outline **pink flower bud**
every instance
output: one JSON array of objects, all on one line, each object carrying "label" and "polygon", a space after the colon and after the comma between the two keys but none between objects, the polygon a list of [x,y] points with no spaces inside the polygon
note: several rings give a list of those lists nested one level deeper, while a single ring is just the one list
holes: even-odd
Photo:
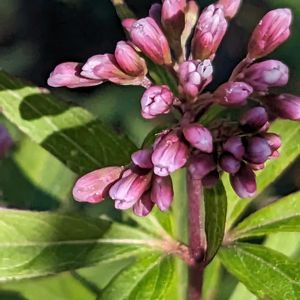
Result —
[{"label": "pink flower bud", "polygon": [[13,142],[12,138],[9,133],[5,126],[4,126],[0,124],[0,158],[3,158],[8,152],[12,147],[13,146]]},{"label": "pink flower bud", "polygon": [[167,211],[170,207],[173,200],[173,188],[172,181],[170,176],[162,177],[158,176],[154,176],[152,184],[151,194],[151,198],[152,200],[158,207],[161,211]]},{"label": "pink flower bud", "polygon": [[132,26],[137,20],[138,19],[131,18],[127,18],[123,20],[122,21],[122,25],[128,33],[129,32],[130,32]]},{"label": "pink flower bud", "polygon": [[270,147],[272,151],[276,151],[281,147],[282,143],[280,136],[274,133],[265,133],[264,135],[263,133],[263,138],[265,138]]},{"label": "pink flower bud", "polygon": [[195,98],[203,89],[206,86],[211,82],[212,78],[213,68],[210,60],[199,61],[195,60],[190,60],[192,61],[187,61],[183,63],[179,66],[179,91],[187,96],[191,98]]},{"label": "pink flower bud", "polygon": [[183,132],[184,136],[189,143],[194,147],[202,151],[202,152],[211,153],[213,150],[213,138],[211,132],[206,128],[203,125],[196,123],[192,124],[189,124],[183,128]]},{"label": "pink flower bud", "polygon": [[268,143],[265,138],[255,136],[246,140],[246,148],[245,159],[251,163],[257,164],[261,164],[267,161],[267,160],[272,153],[271,149]]},{"label": "pink flower bud", "polygon": [[127,74],[136,77],[140,77],[144,78],[147,73],[147,67],[144,59],[140,57],[134,49],[127,43],[123,41],[119,41],[121,42],[118,42],[115,51],[115,57],[118,64],[123,71]]},{"label": "pink flower bud", "polygon": [[159,115],[169,113],[172,107],[174,98],[173,94],[169,88],[168,86],[164,85],[162,86],[152,86],[146,90],[142,97],[141,101],[141,105],[142,109],[141,110],[142,116],[146,119],[152,119]]},{"label": "pink flower bud", "polygon": [[240,160],[237,160],[232,154],[228,153],[225,153],[221,155],[220,160],[219,162],[222,169],[226,172],[233,174],[237,173],[240,168],[241,164]]},{"label": "pink flower bud", "polygon": [[292,14],[290,9],[285,8],[283,9],[276,9],[269,12],[264,16],[255,29],[251,37],[248,47],[248,54],[250,58],[254,59],[262,57],[267,55],[274,51],[277,47],[287,40],[290,35],[290,27],[292,20]]},{"label": "pink flower bud", "polygon": [[243,144],[242,141],[241,137],[237,136],[231,136],[223,145],[223,150],[232,154],[236,159],[241,160],[242,160],[243,157],[245,153],[245,149]]},{"label": "pink flower bud", "polygon": [[264,104],[266,104],[269,110],[273,113],[280,118],[293,120],[300,121],[300,97],[290,94],[280,94],[282,95],[274,96],[269,96],[264,99]]},{"label": "pink flower bud", "polygon": [[216,52],[226,32],[228,24],[224,16],[223,10],[215,5],[211,4],[201,14],[197,24],[192,42],[192,48],[193,58],[202,60],[208,58],[212,59]]},{"label": "pink flower bud", "polygon": [[161,23],[161,17],[162,5],[158,3],[155,3],[151,5],[149,12],[149,17],[150,17],[155,20],[155,21],[160,27],[162,26]]},{"label": "pink flower bud", "polygon": [[170,65],[172,62],[170,49],[166,38],[161,30],[155,21],[151,17],[146,17],[135,22],[132,26],[130,32],[130,36],[134,44],[146,55],[154,62],[160,65]]},{"label": "pink flower bud", "polygon": [[113,54],[105,54],[103,55],[96,55],[91,57],[82,68],[81,75],[93,79],[108,80],[114,83],[122,85],[138,85],[142,84],[144,80],[144,76],[136,77],[125,74],[120,68]]},{"label": "pink flower bud", "polygon": [[218,3],[219,6],[220,4],[223,8],[224,14],[226,18],[231,19],[236,15],[240,7],[242,1],[240,0],[219,0]]},{"label": "pink flower bud", "polygon": [[152,169],[153,167],[152,161],[151,160],[152,150],[150,149],[143,149],[138,151],[137,151],[132,154],[131,158],[134,164],[139,167],[145,169]]},{"label": "pink flower bud", "polygon": [[189,162],[188,169],[189,172],[194,179],[202,179],[212,171],[216,169],[217,167],[216,163],[213,157],[213,155],[209,154],[201,153],[192,157]]},{"label": "pink flower bud", "polygon": [[247,68],[239,78],[240,78],[253,87],[257,91],[268,91],[269,88],[274,87],[278,87],[283,86],[287,84],[289,79],[289,69],[286,65],[279,61],[275,60],[269,60],[254,64]]},{"label": "pink flower bud", "polygon": [[134,214],[141,217],[147,216],[152,211],[154,204],[151,199],[150,194],[150,192],[145,192],[142,197],[134,204],[133,209]]},{"label": "pink flower bud", "polygon": [[244,164],[243,164],[240,169],[236,174],[230,176],[230,181],[233,188],[237,195],[242,198],[250,198],[254,196],[256,192],[256,179],[255,174],[250,167]]},{"label": "pink flower bud", "polygon": [[226,106],[237,106],[246,104],[247,99],[253,92],[253,90],[251,86],[243,82],[227,82],[219,87],[214,93],[215,101],[221,105]]},{"label": "pink flower bud", "polygon": [[205,188],[209,189],[214,187],[218,182],[220,178],[219,177],[219,173],[216,171],[212,171],[214,172],[211,172],[202,179],[202,184]]},{"label": "pink flower bud", "polygon": [[75,62],[65,62],[65,63],[58,64],[50,75],[47,82],[49,86],[54,87],[66,87],[71,88],[86,87],[98,85],[103,82],[101,79],[97,78],[92,79],[86,78],[80,75],[81,69],[82,64]]},{"label": "pink flower bud", "polygon": [[180,138],[176,132],[172,131],[161,137],[158,137],[158,142],[154,146],[152,157],[152,161],[154,165],[154,173],[159,176],[167,176],[171,173],[179,169],[185,165],[187,161],[188,155],[188,148]]},{"label": "pink flower bud", "polygon": [[151,176],[152,176],[151,172],[142,172],[138,169],[133,169],[125,171],[123,175],[121,179],[120,179],[110,188],[109,193],[110,197],[115,201],[115,207],[118,209],[125,210],[131,207],[141,198],[145,191],[147,191],[150,185],[151,181]]},{"label": "pink flower bud", "polygon": [[109,189],[114,182],[120,178],[121,174],[124,169],[123,167],[109,167],[97,170],[96,170],[85,175],[78,180],[75,185],[73,189],[73,196],[76,201],[81,202],[98,203],[105,199],[108,195]]},{"label": "pink flower bud", "polygon": [[162,10],[162,16],[161,18],[163,27],[166,33],[170,40],[179,40],[185,26],[185,16],[186,0],[165,0],[163,1]]},{"label": "pink flower bud", "polygon": [[243,129],[250,132],[252,131],[256,131],[260,129],[265,126],[268,121],[268,115],[264,107],[254,107],[243,114],[240,119],[240,124],[242,125]]}]

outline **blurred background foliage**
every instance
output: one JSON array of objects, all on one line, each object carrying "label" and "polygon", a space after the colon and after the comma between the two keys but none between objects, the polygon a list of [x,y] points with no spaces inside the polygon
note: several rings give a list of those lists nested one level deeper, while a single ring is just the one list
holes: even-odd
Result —
[{"label": "blurred background foliage", "polygon": [[[106,0],[0,0],[0,67],[12,74],[20,77],[42,87],[47,87],[46,81],[49,74],[57,64],[66,61],[84,61],[92,55],[114,51],[116,42],[125,38],[120,22],[110,1]],[[120,218],[108,201],[96,206],[75,204],[70,193],[76,176],[46,151],[21,134],[14,126],[1,119],[14,137],[15,145],[10,154],[0,161],[0,204],[4,207],[37,210],[79,211],[95,216],[105,213],[111,217]],[[231,25],[214,64],[216,77],[211,89],[226,79],[235,65],[244,57],[248,39],[253,29],[265,12],[271,9],[284,6],[292,8],[294,12],[293,34],[289,41],[271,56],[281,60],[290,66],[291,79],[287,90],[292,93],[300,94],[300,30],[300,0],[245,0],[241,10]],[[119,87],[108,83],[94,88],[70,90],[60,89],[52,90],[64,101],[73,102],[83,106],[119,132],[126,132],[137,145],[141,145],[146,134],[155,126],[160,125],[160,120],[153,122],[143,120],[139,113],[139,99],[144,89],[136,87]],[[76,273],[59,275],[48,280],[42,279],[8,284],[1,287],[0,299],[68,299],[63,296],[66,292],[70,299],[96,299],[92,289],[102,289],[98,282],[107,282],[107,275],[97,271],[97,282],[85,288],[87,282],[82,282],[83,277]],[[261,197],[261,201],[253,204],[260,206],[264,203],[276,200],[279,196],[287,194],[300,188],[300,179],[299,172],[300,160],[286,171],[286,173]],[[138,17],[145,16],[151,4],[158,1],[142,0],[127,0],[128,4]],[[217,299],[226,300],[237,283],[231,276],[225,274],[222,288]],[[93,278],[95,270],[89,269],[82,272]],[[199,0],[201,8],[213,1]],[[103,267],[106,273],[108,268],[113,277],[115,266],[109,268]]]}]

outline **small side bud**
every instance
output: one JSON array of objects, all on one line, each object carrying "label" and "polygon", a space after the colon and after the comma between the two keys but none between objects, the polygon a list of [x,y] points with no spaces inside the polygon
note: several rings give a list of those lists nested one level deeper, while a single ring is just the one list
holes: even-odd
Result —
[{"label": "small side bud", "polygon": [[243,114],[240,119],[240,124],[242,125],[243,129],[249,132],[253,131],[257,131],[264,127],[267,122],[268,124],[268,115],[264,107],[254,107]]},{"label": "small side bud", "polygon": [[113,183],[119,179],[123,171],[123,167],[109,167],[97,170],[96,170],[85,175],[77,180],[73,189],[73,196],[76,201],[81,202],[98,203],[105,199],[108,195],[109,189]]},{"label": "small side bud", "polygon": [[54,87],[66,87],[71,88],[86,87],[93,86],[101,84],[104,81],[98,78],[92,79],[86,78],[80,75],[82,64],[75,62],[65,62],[65,63],[58,64],[50,75],[47,82],[49,86]]},{"label": "small side bud", "polygon": [[265,138],[255,136],[250,138],[246,139],[246,148],[245,159],[251,163],[257,164],[261,164],[267,161],[267,160],[272,153],[271,149],[268,143]]},{"label": "small side bud", "polygon": [[131,18],[127,18],[123,20],[122,21],[122,25],[127,32],[130,32],[132,26],[137,20],[138,19]]},{"label": "small side bud", "polygon": [[300,97],[290,94],[280,94],[282,95],[274,96],[267,96],[264,100],[264,104],[266,104],[269,110],[278,117],[283,119],[287,119],[291,120],[300,121]]},{"label": "small side bud", "polygon": [[149,10],[149,17],[151,17],[160,27],[162,26],[161,21],[162,5],[158,3],[153,3],[155,4],[152,4]]},{"label": "small side bud", "polygon": [[134,164],[139,167],[145,169],[152,169],[153,167],[152,161],[151,160],[152,150],[150,149],[144,149],[136,151],[132,154],[131,158]]},{"label": "small side bud", "polygon": [[233,188],[237,195],[242,198],[250,198],[254,196],[256,192],[256,178],[255,174],[252,169],[248,166],[244,164],[243,164],[240,169],[236,174],[230,176],[230,181]]},{"label": "small side bud", "polygon": [[150,192],[145,192],[142,197],[134,204],[133,209],[133,213],[136,215],[140,217],[144,217],[150,214],[153,208],[154,204],[151,199],[150,194]]},{"label": "small side bud", "polygon": [[165,85],[161,86],[152,86],[146,90],[142,97],[141,102],[141,110],[142,116],[146,119],[152,119],[159,115],[165,114],[169,113],[171,109],[173,104],[174,98],[173,94],[169,87]]},{"label": "small side bud", "polygon": [[216,163],[213,157],[213,155],[201,153],[192,157],[189,161],[188,167],[188,171],[193,179],[202,179],[212,171],[214,171],[217,167]]},{"label": "small side bud", "polygon": [[218,172],[216,171],[214,171],[203,177],[202,182],[202,184],[205,188],[210,189],[214,187],[218,182],[220,178],[220,176]]},{"label": "small side bud", "polygon": [[243,82],[227,82],[219,87],[215,92],[214,94],[214,98],[217,103],[224,106],[238,106],[246,104],[246,102],[248,98],[253,92],[253,88],[249,85]]},{"label": "small side bud", "polygon": [[223,10],[219,7],[212,4],[207,7],[201,14],[197,23],[194,35],[192,42],[192,48],[193,58],[202,60],[207,59],[213,59],[214,56],[226,32],[228,25],[226,20],[224,14]]},{"label": "small side bud", "polygon": [[230,19],[234,18],[238,11],[241,5],[242,0],[219,0],[218,3],[219,6],[220,4],[223,8],[224,14],[226,18]]},{"label": "small side bud", "polygon": [[130,31],[130,35],[131,39],[136,46],[147,56],[155,63],[161,65],[169,65],[172,63],[171,54],[168,42],[166,38],[161,30],[155,21],[151,17],[146,17],[135,22],[132,26]]},{"label": "small side bud", "polygon": [[230,153],[238,160],[242,160],[243,157],[245,153],[245,150],[241,137],[237,136],[231,136],[223,145],[223,150]]},{"label": "small side bud", "polygon": [[164,177],[169,175],[173,172],[181,168],[186,164],[188,156],[188,148],[179,136],[177,132],[172,131],[162,137],[158,137],[159,141],[155,143],[152,156],[152,161],[154,165],[154,172],[156,175]]},{"label": "small side bud", "polygon": [[283,9],[276,9],[269,12],[264,16],[255,29],[251,37],[248,47],[248,54],[249,58],[254,59],[260,58],[269,54],[288,39],[290,35],[290,28],[292,20],[292,14],[290,9],[285,8]]},{"label": "small side bud", "polygon": [[184,136],[189,143],[194,147],[206,153],[211,153],[213,150],[213,138],[211,133],[207,128],[200,124],[196,123],[192,124],[189,124],[183,128],[183,132]]},{"label": "small side bud", "polygon": [[266,92],[269,88],[285,86],[288,82],[289,78],[289,69],[286,65],[279,61],[275,60],[269,60],[258,63],[252,65],[243,72],[239,77],[247,83],[252,86],[255,91],[259,91]]},{"label": "small side bud", "polygon": [[195,98],[204,88],[206,86],[211,82],[212,78],[213,68],[210,60],[206,60],[202,61],[193,60],[187,61],[183,63],[179,66],[179,91],[183,94],[190,98]]},{"label": "small side bud", "polygon": [[219,163],[222,169],[226,172],[231,173],[229,174],[234,174],[238,172],[240,168],[241,164],[241,162],[235,158],[232,154],[228,153],[225,153],[221,155]]},{"label": "small side bud", "polygon": [[158,176],[154,176],[152,183],[151,196],[152,201],[156,204],[161,211],[167,211],[170,207],[173,200],[174,192],[173,194],[173,189],[172,180],[170,176],[162,177]]},{"label": "small side bud", "polygon": [[270,147],[272,151],[276,151],[280,148],[282,144],[281,137],[278,135],[274,133],[265,133],[264,135],[263,133],[263,138],[265,138]]}]

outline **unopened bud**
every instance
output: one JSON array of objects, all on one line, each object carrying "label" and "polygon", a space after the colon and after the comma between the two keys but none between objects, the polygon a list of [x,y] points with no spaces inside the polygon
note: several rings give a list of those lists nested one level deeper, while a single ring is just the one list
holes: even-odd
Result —
[{"label": "unopened bud", "polygon": [[246,139],[246,148],[245,159],[251,163],[258,164],[260,164],[266,162],[269,157],[272,153],[271,149],[266,139],[265,139],[261,137],[256,136]]},{"label": "unopened bud", "polygon": [[194,156],[190,159],[188,167],[188,171],[193,179],[202,179],[212,171],[216,169],[216,163],[213,157],[213,155],[209,154],[201,153]]},{"label": "unopened bud", "polygon": [[214,171],[203,177],[202,181],[202,185],[206,188],[209,189],[214,187],[218,182],[220,178],[219,177],[219,173],[216,171]]},{"label": "unopened bud", "polygon": [[161,19],[162,5],[158,3],[153,3],[155,4],[152,4],[149,10],[149,17],[150,17],[155,20],[155,21],[161,28]]},{"label": "unopened bud", "polygon": [[184,94],[191,98],[195,98],[203,89],[206,86],[211,82],[212,78],[213,68],[211,64],[211,61],[207,59],[203,61],[195,60],[187,61],[183,63],[179,66],[179,91]]},{"label": "unopened bud", "polygon": [[287,40],[290,35],[290,27],[292,20],[292,14],[290,9],[285,8],[283,9],[276,9],[269,12],[264,16],[255,29],[251,37],[248,47],[248,54],[250,58],[254,59],[262,57],[268,55],[284,42]]},{"label": "unopened bud", "polygon": [[225,153],[221,155],[220,160],[219,162],[222,169],[226,172],[233,174],[237,173],[240,168],[241,164],[240,160],[237,160],[232,154],[228,153]]},{"label": "unopened bud", "polygon": [[276,151],[281,147],[282,143],[280,136],[274,133],[266,133],[262,135],[266,140],[270,147],[272,151]]},{"label": "unopened bud", "polygon": [[75,62],[66,62],[64,63],[58,64],[50,75],[47,82],[49,86],[54,87],[66,87],[71,88],[86,87],[93,86],[101,84],[104,81],[98,78],[94,79],[86,78],[80,75],[82,64]]},{"label": "unopened bud", "polygon": [[138,19],[130,18],[124,18],[126,19],[122,20],[122,26],[127,30],[125,31],[130,32],[132,26],[137,20]]},{"label": "unopened bud", "polygon": [[288,119],[298,121],[300,121],[300,97],[290,94],[280,94],[282,95],[274,96],[267,96],[264,100],[264,104],[266,104],[270,111],[276,115],[278,117],[284,119]]},{"label": "unopened bud", "polygon": [[268,124],[268,115],[264,107],[254,107],[243,114],[240,119],[240,123],[245,130],[248,131],[256,131],[262,128],[267,122]]},{"label": "unopened bud", "polygon": [[226,106],[238,106],[246,104],[246,102],[248,98],[253,92],[253,90],[251,86],[243,82],[227,82],[219,87],[215,92],[214,95],[215,101],[221,105]]},{"label": "unopened bud", "polygon": [[141,217],[147,216],[152,211],[154,204],[151,199],[150,194],[150,192],[145,192],[142,197],[134,204],[133,209],[134,214]]},{"label": "unopened bud", "polygon": [[241,160],[242,160],[243,157],[245,153],[245,150],[241,137],[237,136],[231,136],[223,145],[223,150],[232,154],[236,159]]},{"label": "unopened bud", "polygon": [[136,46],[147,56],[154,62],[160,65],[170,65],[172,62],[170,49],[166,38],[161,30],[155,21],[151,17],[146,17],[135,22],[132,26],[130,31],[130,35],[131,39]]},{"label": "unopened bud", "polygon": [[85,175],[78,180],[75,185],[73,189],[73,196],[76,201],[81,202],[98,203],[105,199],[108,195],[109,189],[113,183],[119,179],[123,171],[123,167],[108,167],[102,169],[96,170]]},{"label": "unopened bud", "polygon": [[159,176],[167,176],[173,172],[181,168],[186,164],[188,156],[188,148],[176,132],[172,131],[162,137],[158,137],[159,141],[158,143],[155,143],[152,156],[152,161],[154,165],[154,173]]},{"label": "unopened bud", "polygon": [[156,204],[161,211],[167,211],[170,207],[173,200],[173,189],[172,180],[170,176],[162,177],[154,175],[153,181],[152,182],[151,197],[152,201]]},{"label": "unopened bud", "polygon": [[212,4],[205,9],[201,14],[197,23],[194,35],[192,42],[192,48],[193,58],[203,60],[208,58],[212,59],[216,52],[226,32],[228,24],[225,18],[223,10],[215,5]]},{"label": "unopened bud", "polygon": [[151,160],[152,150],[150,149],[144,149],[136,151],[132,154],[131,158],[134,164],[139,167],[145,169],[152,169],[153,167],[152,161]]},{"label": "unopened bud", "polygon": [[183,132],[184,136],[186,139],[191,145],[197,149],[201,150],[202,152],[211,153],[213,150],[213,138],[211,133],[207,128],[200,124],[196,123],[192,124],[189,124],[183,128]]},{"label": "unopened bud", "polygon": [[283,86],[287,84],[289,79],[289,69],[286,65],[279,61],[275,60],[269,60],[258,63],[252,65],[243,72],[239,77],[253,87],[254,90],[259,91],[268,91],[269,88],[274,87],[279,87]]},{"label": "unopened bud", "polygon": [[242,1],[240,0],[219,0],[218,3],[219,6],[220,4],[223,8],[224,14],[226,18],[231,19],[236,15],[240,7]]},{"label": "unopened bud", "polygon": [[252,170],[257,171],[263,170],[265,168],[265,164],[264,163],[260,164],[253,164],[249,163],[248,165]]},{"label": "unopened bud", "polygon": [[236,174],[232,175],[230,175],[230,181],[233,188],[237,195],[242,198],[250,198],[254,196],[256,192],[256,178],[255,174],[252,169],[248,166],[244,164],[243,164],[240,169]]},{"label": "unopened bud", "polygon": [[171,109],[173,104],[174,98],[172,91],[170,90],[168,86],[164,85],[162,86],[152,86],[146,90],[142,97],[141,101],[141,105],[142,109],[141,110],[142,116],[146,119],[152,119],[159,115],[165,114],[169,113]]}]

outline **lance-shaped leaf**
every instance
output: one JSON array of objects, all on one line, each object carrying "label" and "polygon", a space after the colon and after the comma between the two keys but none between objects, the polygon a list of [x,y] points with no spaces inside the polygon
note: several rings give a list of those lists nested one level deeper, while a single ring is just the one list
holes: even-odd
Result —
[{"label": "lance-shaped leaf", "polygon": [[300,192],[292,194],[274,203],[263,208],[252,214],[241,222],[233,231],[231,237],[233,239],[238,239],[247,237],[256,236],[262,235],[274,232],[300,232]]},{"label": "lance-shaped leaf", "polygon": [[280,300],[284,299],[295,300],[300,299],[300,267],[298,263],[290,259],[284,255],[273,250],[258,245],[238,243],[233,245],[225,247],[219,252],[221,260],[224,265],[230,273],[231,273],[249,289],[253,293],[261,299]]},{"label": "lance-shaped leaf", "polygon": [[41,145],[69,167],[70,169],[79,174],[83,174],[98,168],[109,165],[120,165],[128,162],[135,147],[127,137],[117,135],[114,131],[104,125],[83,108],[74,106],[70,106],[54,97],[47,91],[39,89],[12,77],[2,71],[0,73],[0,106],[4,115],[35,142]]},{"label": "lance-shaped leaf", "polygon": [[[280,157],[275,160],[269,160],[264,170],[257,172],[257,196],[278,177],[300,154],[300,126],[296,123],[292,121],[282,120],[278,120],[271,126],[270,131],[279,134],[282,139],[282,146],[280,149]],[[240,199],[233,191],[229,183],[228,176],[225,176],[223,182],[227,192],[228,202],[228,216],[226,224],[226,228],[230,228],[242,213],[243,213],[250,203],[249,199]]]},{"label": "lance-shaped leaf", "polygon": [[206,261],[208,262],[214,257],[222,243],[224,234],[227,207],[227,203],[226,192],[223,185],[221,181],[219,181],[218,185],[212,189],[206,189],[204,193],[205,207],[205,229],[207,242]]},{"label": "lance-shaped leaf", "polygon": [[99,219],[85,219],[74,216],[53,214],[49,213],[36,213],[12,210],[0,210],[0,221],[1,225],[0,238],[0,250],[1,254],[0,265],[0,281],[6,281],[12,279],[20,279],[41,276],[78,268],[104,261],[109,262],[115,261],[130,257],[142,253],[160,253],[159,246],[160,242],[152,236],[144,233],[139,230],[115,223]]}]

